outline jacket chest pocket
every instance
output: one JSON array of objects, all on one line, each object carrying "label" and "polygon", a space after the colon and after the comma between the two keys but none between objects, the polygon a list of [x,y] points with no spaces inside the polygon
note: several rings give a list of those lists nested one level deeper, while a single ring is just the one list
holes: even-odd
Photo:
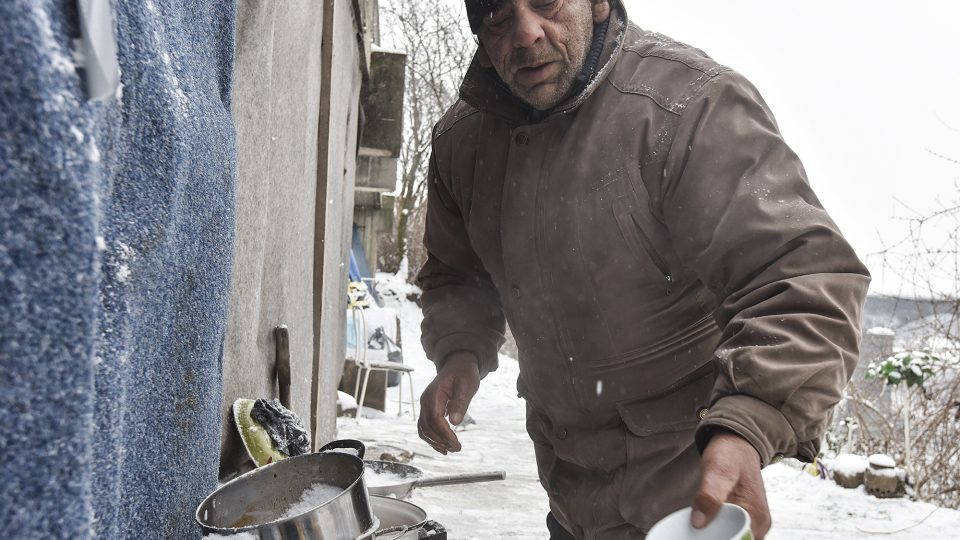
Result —
[{"label": "jacket chest pocket", "polygon": [[663,226],[655,221],[647,208],[640,208],[639,204],[628,195],[624,195],[613,201],[612,208],[619,232],[627,248],[640,264],[650,268],[658,274],[658,279],[662,280],[664,293],[668,295],[673,293],[676,278],[672,266],[664,255],[666,249],[658,248],[653,239],[663,236]]}]

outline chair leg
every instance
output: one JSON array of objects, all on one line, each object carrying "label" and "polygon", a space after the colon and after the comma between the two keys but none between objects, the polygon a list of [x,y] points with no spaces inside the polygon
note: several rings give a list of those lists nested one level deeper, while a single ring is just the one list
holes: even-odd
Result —
[{"label": "chair leg", "polygon": [[359,395],[361,376],[363,371],[358,360],[355,360],[356,371],[355,378],[355,389],[353,395],[354,399],[359,399]]},{"label": "chair leg", "polygon": [[[402,393],[403,393],[402,389],[403,385],[401,380],[397,386],[398,390],[398,417],[402,416]],[[387,377],[389,378],[389,371]]]},{"label": "chair leg", "polygon": [[365,332],[365,319],[361,310],[357,307],[353,307],[351,311],[353,322],[354,338],[355,342],[354,351],[354,360],[357,368],[355,386],[355,390],[352,397],[359,399],[360,384],[360,380],[363,370],[362,366],[365,364],[365,355],[366,349],[364,340]]},{"label": "chair leg", "polygon": [[412,374],[409,372],[407,372],[407,375],[410,388],[411,403],[413,414],[413,419],[415,420],[417,419],[416,400],[416,395],[414,389]]},{"label": "chair leg", "polygon": [[367,389],[370,374],[372,370],[368,368],[365,371],[363,383],[357,408],[356,418],[360,417],[361,412],[365,398],[365,394]]}]

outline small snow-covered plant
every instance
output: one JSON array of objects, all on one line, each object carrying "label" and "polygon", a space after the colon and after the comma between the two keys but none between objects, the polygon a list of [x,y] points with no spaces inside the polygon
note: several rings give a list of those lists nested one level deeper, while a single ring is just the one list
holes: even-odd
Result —
[{"label": "small snow-covered plant", "polygon": [[934,369],[941,363],[940,359],[929,351],[901,351],[883,360],[879,365],[871,362],[865,375],[866,379],[882,379],[887,385],[897,387],[905,385],[903,392],[903,408],[904,442],[905,454],[904,465],[907,471],[911,471],[912,458],[911,453],[910,418],[912,410],[910,388],[916,386],[922,387],[924,381],[934,373]]},{"label": "small snow-covered plant", "polygon": [[865,375],[867,379],[881,379],[888,385],[894,386],[905,383],[908,388],[918,385],[922,385],[925,379],[934,373],[934,368],[940,364],[941,359],[927,351],[901,351],[887,358],[878,364],[871,362]]}]

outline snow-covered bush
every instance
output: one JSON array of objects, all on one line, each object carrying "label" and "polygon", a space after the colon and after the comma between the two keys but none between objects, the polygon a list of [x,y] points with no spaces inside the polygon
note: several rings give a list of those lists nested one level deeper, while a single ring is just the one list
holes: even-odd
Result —
[{"label": "snow-covered bush", "polygon": [[[834,423],[826,439],[829,447],[834,453],[845,452],[866,455],[880,452],[892,456],[909,470],[907,493],[915,498],[954,508],[960,508],[960,366],[953,358],[955,349],[947,348],[936,350],[907,348],[869,366],[862,380],[852,380],[846,391],[843,418]],[[883,384],[878,391],[871,392],[869,385],[873,380]]]},{"label": "snow-covered bush", "polygon": [[[936,201],[936,207],[905,218],[906,235],[881,253],[886,275],[899,277],[904,304],[918,309],[914,317],[900,318],[906,314],[902,309],[884,325],[902,322],[893,329],[903,351],[868,366],[866,377],[855,377],[847,387],[839,415],[826,439],[831,451],[864,454],[880,452],[893,456],[900,464],[905,461],[909,449],[911,456],[910,479],[916,498],[952,508],[960,508],[960,272],[960,192],[959,188],[951,200]],[[960,164],[956,158],[936,155],[950,163]],[[911,426],[906,442],[902,428],[905,424]]]},{"label": "snow-covered bush", "polygon": [[867,380],[877,378],[882,380],[888,385],[894,386],[904,383],[909,387],[923,384],[924,380],[935,372],[935,368],[941,363],[941,359],[927,351],[902,351],[884,360],[878,364],[871,362],[866,375]]},{"label": "snow-covered bush", "polygon": [[900,352],[883,360],[879,365],[871,362],[865,375],[866,379],[874,379],[878,378],[884,381],[887,386],[899,387],[900,393],[904,435],[904,465],[908,471],[912,469],[912,448],[910,428],[911,422],[911,387],[922,386],[925,380],[934,373],[934,368],[940,364],[940,359],[926,351],[908,351]]}]

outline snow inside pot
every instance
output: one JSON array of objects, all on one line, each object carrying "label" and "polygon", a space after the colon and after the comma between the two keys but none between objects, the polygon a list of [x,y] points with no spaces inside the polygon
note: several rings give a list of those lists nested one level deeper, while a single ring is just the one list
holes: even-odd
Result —
[{"label": "snow inside pot", "polygon": [[286,539],[351,540],[372,535],[379,523],[373,512],[363,477],[364,466],[360,457],[343,452],[329,451],[294,457],[270,464],[245,474],[223,485],[206,498],[197,509],[196,519],[205,532],[227,535],[250,531],[263,539]]}]

